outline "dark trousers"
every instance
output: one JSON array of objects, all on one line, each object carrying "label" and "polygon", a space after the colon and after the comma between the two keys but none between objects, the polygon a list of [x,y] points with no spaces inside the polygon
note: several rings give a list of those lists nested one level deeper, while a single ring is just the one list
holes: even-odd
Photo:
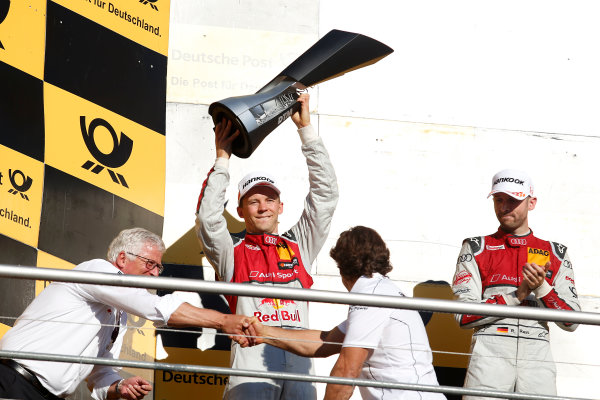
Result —
[{"label": "dark trousers", "polygon": [[6,365],[0,364],[0,398],[24,400],[47,400],[44,396],[24,378],[14,370]]}]

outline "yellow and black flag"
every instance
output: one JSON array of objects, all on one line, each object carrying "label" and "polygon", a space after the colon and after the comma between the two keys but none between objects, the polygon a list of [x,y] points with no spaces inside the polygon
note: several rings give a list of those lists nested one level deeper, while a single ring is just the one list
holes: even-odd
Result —
[{"label": "yellow and black flag", "polygon": [[[161,235],[164,215],[166,79],[170,0],[136,0],[118,1],[88,0],[0,0],[0,263],[35,267],[70,268],[84,260],[106,257],[106,248],[112,238],[122,229],[141,226]],[[0,334],[9,328],[42,287],[43,283],[2,278],[0,284]],[[153,359],[153,333],[141,334],[150,340],[137,349],[124,349],[138,359]]]}]

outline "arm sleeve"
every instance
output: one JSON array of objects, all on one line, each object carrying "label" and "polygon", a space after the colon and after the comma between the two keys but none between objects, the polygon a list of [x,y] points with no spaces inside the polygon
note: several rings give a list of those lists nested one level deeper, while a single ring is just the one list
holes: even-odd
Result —
[{"label": "arm sleeve", "polygon": [[358,347],[372,349],[377,348],[381,339],[383,331],[392,313],[392,309],[375,307],[355,306],[350,306],[348,314],[348,319],[338,327],[345,335],[343,347]]},{"label": "arm sleeve", "polygon": [[[534,291],[534,293],[543,307],[562,310],[568,310],[581,311],[581,310],[575,286],[574,274],[570,260],[568,255],[565,251],[561,264],[553,280],[554,285],[550,284],[547,279],[544,284]],[[578,324],[559,322],[555,322],[559,327],[567,331],[573,331],[577,328]]]},{"label": "arm sleeve", "polygon": [[[478,265],[472,248],[468,241],[472,239],[466,239],[463,243],[457,262],[452,288],[459,301],[506,305],[517,305],[520,303],[515,294],[516,291],[508,294],[498,294],[487,298],[483,298],[481,277]],[[459,324],[461,328],[469,329],[475,327],[490,324],[502,318],[500,317],[463,314],[455,314],[455,318]],[[476,238],[482,241],[484,238]]]},{"label": "arm sleeve", "polygon": [[308,138],[302,146],[302,151],[306,159],[308,168],[310,189],[304,203],[304,208],[301,218],[291,230],[301,249],[304,266],[310,274],[312,265],[323,245],[329,233],[331,222],[339,196],[336,175],[327,151],[321,138],[315,135],[313,126],[308,126],[302,129]]},{"label": "arm sleeve", "polygon": [[233,278],[234,261],[233,242],[227,227],[227,223],[223,214],[224,210],[226,189],[229,184],[228,159],[218,158],[202,186],[197,207],[195,229],[198,237],[203,247],[205,255],[215,270],[219,280],[228,282]]},{"label": "arm sleeve", "polygon": [[127,313],[139,316],[154,322],[154,326],[166,326],[172,314],[183,302],[175,296],[170,294],[164,296],[160,296],[152,294],[145,289],[139,288],[107,286],[88,284],[77,284],[76,287],[80,294],[89,301],[96,302],[112,306]]},{"label": "arm sleeve", "polygon": [[[116,381],[122,379],[118,372],[122,368],[120,367],[103,365],[95,365],[90,374],[86,379],[87,385],[92,393],[91,396],[93,400],[105,400],[108,394],[108,390],[111,384]],[[105,358],[118,359],[121,352],[124,336],[127,330],[126,328],[127,314],[123,314],[121,317],[121,328],[118,336],[112,348],[104,351],[99,357]]]},{"label": "arm sleeve", "polygon": [[111,384],[116,381],[121,379],[121,377],[111,366],[102,366],[96,365],[87,379],[87,384],[92,393],[91,397],[95,400],[105,400],[108,394],[108,390]]}]

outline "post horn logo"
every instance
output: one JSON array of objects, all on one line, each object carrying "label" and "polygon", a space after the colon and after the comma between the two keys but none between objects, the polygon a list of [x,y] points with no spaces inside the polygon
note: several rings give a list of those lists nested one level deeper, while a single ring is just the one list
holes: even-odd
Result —
[{"label": "post horn logo", "polygon": [[[88,128],[86,128],[85,116],[80,116],[80,125],[83,138],[88,150],[98,163],[88,160],[81,167],[96,174],[98,174],[106,169],[111,178],[114,182],[123,186],[129,188],[124,176],[119,173],[114,172],[111,168],[118,168],[124,165],[128,160],[131,155],[133,147],[133,141],[127,136],[122,131],[119,139],[116,133],[112,126],[105,120],[101,118],[97,118],[91,121]],[[113,148],[111,152],[107,154],[103,153],[97,146],[94,139],[94,133],[97,127],[104,127],[110,134],[113,140]]]},{"label": "post horn logo", "polygon": [[[4,21],[8,13],[10,6],[10,0],[0,0],[0,24]],[[0,39],[0,49],[5,49],[1,41]]]},{"label": "post horn logo", "polygon": [[158,11],[158,10],[157,6],[152,3],[155,3],[159,0],[140,0],[138,1],[144,5],[149,4],[154,10]]},{"label": "post horn logo", "polygon": [[[13,187],[7,191],[15,196],[18,192],[22,198],[29,201],[28,197],[25,193],[31,188],[33,181],[31,177],[25,175],[22,171],[18,170],[13,170],[9,169],[9,179]],[[17,183],[17,176],[20,176],[20,184]]]}]

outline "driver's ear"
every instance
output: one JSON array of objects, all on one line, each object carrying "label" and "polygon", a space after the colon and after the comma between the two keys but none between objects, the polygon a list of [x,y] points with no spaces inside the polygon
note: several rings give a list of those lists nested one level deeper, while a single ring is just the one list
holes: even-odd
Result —
[{"label": "driver's ear", "polygon": [[535,197],[531,197],[529,201],[528,208],[529,211],[533,210],[535,207],[537,203],[537,198]]}]

